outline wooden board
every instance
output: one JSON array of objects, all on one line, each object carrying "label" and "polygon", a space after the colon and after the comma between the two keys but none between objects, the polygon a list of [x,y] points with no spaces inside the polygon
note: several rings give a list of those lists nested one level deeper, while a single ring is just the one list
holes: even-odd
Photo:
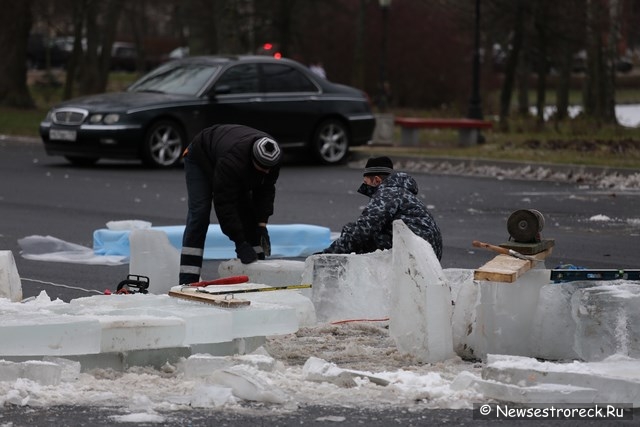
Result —
[{"label": "wooden board", "polygon": [[250,301],[241,299],[234,298],[232,295],[215,295],[192,291],[187,291],[169,290],[169,296],[170,296],[187,300],[199,302],[229,308],[233,308],[250,305]]},{"label": "wooden board", "polygon": [[512,283],[529,270],[539,261],[541,261],[551,254],[552,248],[535,255],[538,261],[524,260],[508,255],[499,255],[479,268],[474,271],[474,280],[478,280],[507,283]]}]

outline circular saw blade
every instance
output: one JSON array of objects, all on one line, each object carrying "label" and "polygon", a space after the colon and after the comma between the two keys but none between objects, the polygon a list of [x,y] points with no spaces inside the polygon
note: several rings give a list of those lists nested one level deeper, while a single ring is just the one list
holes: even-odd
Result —
[{"label": "circular saw blade", "polygon": [[544,226],[544,219],[542,215],[539,211],[530,209],[522,209],[512,213],[508,219],[507,224],[508,232],[514,241],[521,243],[531,243],[540,241],[540,233]]}]

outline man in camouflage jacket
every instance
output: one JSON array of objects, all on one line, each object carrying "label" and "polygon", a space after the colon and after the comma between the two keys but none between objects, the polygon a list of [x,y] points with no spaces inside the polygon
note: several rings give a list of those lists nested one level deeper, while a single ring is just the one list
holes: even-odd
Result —
[{"label": "man in camouflage jacket", "polygon": [[372,252],[379,249],[390,249],[392,245],[392,224],[394,220],[402,220],[413,233],[430,243],[438,259],[442,258],[442,238],[441,233],[433,217],[424,204],[418,197],[418,187],[416,181],[409,175],[403,172],[394,172],[392,161],[387,157],[369,158],[364,173],[364,182],[357,191],[371,198],[369,202],[357,220],[344,226],[340,236],[326,249],[321,253],[343,254],[354,253],[358,254]]}]

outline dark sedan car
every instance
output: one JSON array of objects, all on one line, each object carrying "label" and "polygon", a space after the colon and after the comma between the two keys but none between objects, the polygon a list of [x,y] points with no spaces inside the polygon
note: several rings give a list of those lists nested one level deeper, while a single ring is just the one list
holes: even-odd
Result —
[{"label": "dark sedan car", "polygon": [[141,78],[122,93],[109,93],[79,98],[64,102],[53,108],[40,125],[40,133],[48,155],[63,155],[73,164],[90,165],[102,158],[121,159],[139,159],[149,166],[170,167],[181,162],[181,153],[191,139],[203,128],[218,123],[244,124],[264,131],[274,136],[284,149],[304,149],[320,162],[328,164],[339,163],[345,159],[350,146],[366,144],[371,139],[375,123],[368,99],[360,90],[328,81],[311,73],[307,67],[294,61],[263,56],[243,56],[227,57],[210,56],[185,58],[164,64]]}]

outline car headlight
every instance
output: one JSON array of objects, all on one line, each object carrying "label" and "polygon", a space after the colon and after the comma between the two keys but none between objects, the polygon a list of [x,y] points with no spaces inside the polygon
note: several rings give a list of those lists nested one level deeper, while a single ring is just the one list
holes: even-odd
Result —
[{"label": "car headlight", "polygon": [[115,114],[114,113],[110,114],[107,114],[104,118],[104,120],[103,120],[105,124],[113,124],[119,121],[119,114]]},{"label": "car headlight", "polygon": [[105,115],[103,114],[95,114],[91,115],[89,119],[89,123],[94,124],[103,123],[108,125],[116,123],[119,121],[119,114],[111,113]]}]

